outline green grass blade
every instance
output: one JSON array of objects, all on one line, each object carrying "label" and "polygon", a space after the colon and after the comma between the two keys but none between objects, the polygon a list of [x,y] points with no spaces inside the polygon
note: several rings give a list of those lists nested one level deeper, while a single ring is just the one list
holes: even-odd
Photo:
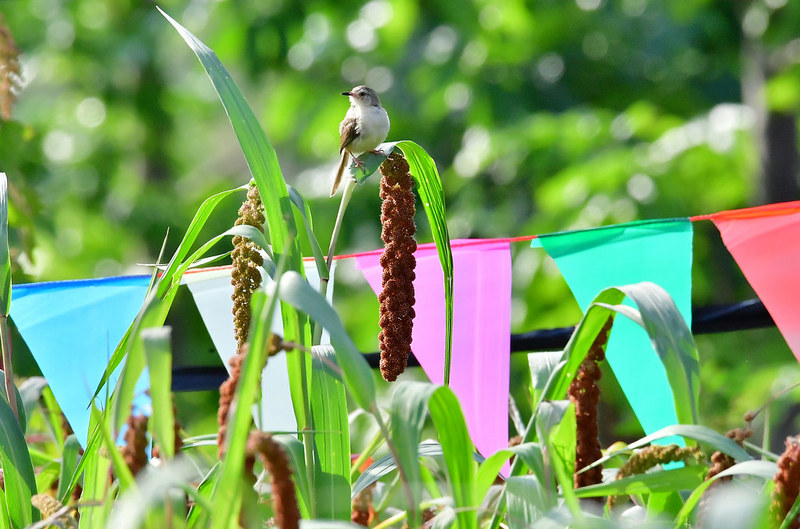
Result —
[{"label": "green grass blade", "polygon": [[359,406],[367,410],[373,409],[375,402],[375,386],[371,370],[368,364],[347,333],[335,310],[321,294],[309,285],[307,281],[299,274],[290,271],[283,274],[280,283],[279,294],[281,299],[306,314],[312,319],[319,323],[329,331],[336,354],[337,362],[345,382],[345,386]]},{"label": "green grass blade", "polygon": [[[575,463],[576,429],[576,421],[574,404],[569,401],[549,401],[541,403],[538,408],[536,426],[538,438],[546,446],[552,472],[561,488],[563,497],[566,505],[577,520],[581,520],[583,516],[576,497],[573,492],[573,478]],[[542,485],[550,483],[545,471],[541,481]]]},{"label": "green grass blade", "polygon": [[503,449],[493,454],[489,457],[480,465],[474,481],[475,489],[474,497],[479,503],[483,499],[498,476],[503,466],[515,453],[509,449]]},{"label": "green grass blade", "polygon": [[149,468],[138,475],[141,486],[124,491],[121,496],[116,502],[108,526],[117,529],[136,529],[142,526],[147,527],[172,527],[171,518],[165,515],[162,507],[169,501],[171,494],[184,488],[187,483],[198,478],[196,469],[191,463],[183,459],[176,459],[164,463],[156,468]]},{"label": "green grass blade", "polygon": [[111,460],[112,467],[119,481],[120,489],[123,492],[135,486],[135,479],[124,459],[119,448],[117,445],[109,427],[108,422],[102,413],[101,413],[93,403],[91,414],[96,417],[96,422],[99,426],[106,452]]},{"label": "green grass blade", "polygon": [[31,496],[36,493],[36,482],[33,467],[24,436],[16,417],[5,398],[0,398],[0,459],[4,473],[5,504],[3,507],[8,513],[11,526],[15,529],[22,529],[34,521],[33,507],[30,502]]},{"label": "green grass blade", "polygon": [[8,183],[6,174],[0,171],[0,317],[6,317],[10,314],[11,294],[11,265],[8,238]]},{"label": "green grass blade", "polygon": [[300,214],[304,223],[306,233],[320,278],[324,279],[329,278],[329,271],[326,264],[326,258],[313,231],[313,221],[310,208],[296,189],[291,186],[287,186],[290,199]]},{"label": "green grass blade", "polygon": [[[621,313],[642,325],[650,337],[654,348],[665,367],[668,380],[672,389],[676,413],[679,421],[688,424],[695,423],[697,416],[697,398],[699,390],[699,369],[697,350],[690,332],[686,324],[668,293],[653,283],[644,282],[638,284],[604,289],[593,301],[567,345],[559,367],[548,382],[544,395],[546,400],[555,400],[563,398],[581,363],[609,316]],[[620,304],[626,296],[636,303],[638,310]]]},{"label": "green grass blade", "polygon": [[[7,386],[0,384],[0,399],[4,400],[8,403],[11,400],[15,403],[17,411],[16,417],[18,417],[20,429],[24,433],[27,427],[27,417],[25,408],[25,404],[18,388],[13,383],[11,386],[14,390],[14,397],[13,399],[9,399],[7,393]],[[0,368],[0,378],[5,378],[5,372]]]},{"label": "green grass blade", "polygon": [[641,324],[647,332],[659,357],[664,365],[669,383],[672,388],[678,422],[685,424],[696,424],[698,415],[699,385],[699,366],[697,349],[690,330],[671,297],[664,289],[654,283],[644,282],[620,287],[620,288],[636,305],[641,315]]},{"label": "green grass blade", "polygon": [[311,517],[311,499],[310,486],[306,477],[304,453],[304,448],[302,443],[298,439],[291,435],[282,434],[273,436],[274,440],[280,443],[286,454],[289,459],[293,474],[301,516],[304,520]]},{"label": "green grass blade", "polygon": [[170,460],[174,457],[175,438],[173,409],[171,392],[172,374],[171,331],[170,327],[142,329],[141,336],[146,356],[150,383],[150,394],[152,402],[152,414],[150,419],[153,432],[163,454]]},{"label": "green grass blade", "polygon": [[[359,477],[354,484],[352,494],[353,497],[360,492],[373,483],[397,469],[397,465],[392,455],[389,454],[373,462]],[[443,455],[443,451],[441,446],[438,442],[427,440],[418,445],[417,452],[419,457],[437,457]],[[486,461],[479,453],[473,452],[472,456],[476,463],[480,464]]]},{"label": "green grass blade", "polygon": [[0,529],[11,529],[11,524],[7,510],[4,507],[6,504],[6,498],[5,491],[0,487],[0,506],[4,506],[0,509]]},{"label": "green grass blade", "polygon": [[752,460],[738,463],[702,483],[694,489],[675,518],[675,529],[687,526],[687,522],[691,513],[697,505],[706,489],[710,486],[718,479],[729,476],[736,476],[747,475],[760,477],[766,480],[770,480],[774,477],[778,470],[777,464],[770,461],[758,461]]},{"label": "green grass blade", "polygon": [[401,149],[410,167],[410,171],[416,182],[418,191],[428,219],[436,246],[444,276],[444,281],[446,316],[446,331],[444,384],[449,386],[452,343],[453,317],[453,259],[448,228],[446,222],[446,215],[444,195],[441,180],[435,163],[425,150],[412,141],[403,140],[396,143],[397,147]]},{"label": "green grass blade", "polygon": [[543,489],[541,482],[533,476],[515,476],[508,479],[506,485],[507,518],[509,529],[526,529],[531,527],[533,523],[540,519],[551,506],[547,498],[547,494]]},{"label": "green grass blade", "polygon": [[[186,525],[187,529],[192,529],[206,527],[208,523],[208,518],[210,514],[209,510],[197,503],[191,507],[186,520]],[[197,488],[197,494],[209,500],[217,482],[220,466],[218,462],[205,475]]]},{"label": "green grass blade", "polygon": [[[297,238],[298,233],[286,184],[283,178],[275,151],[241,92],[213,51],[185,28],[159,9],[162,14],[177,31],[198,58],[212,83],[224,107],[264,204],[267,227],[274,248],[276,262],[286,257],[286,269],[303,274],[302,256]],[[309,424],[310,417],[306,415],[309,408],[306,391],[309,383],[310,359],[305,355],[294,355],[289,358],[290,389],[298,425],[303,428]],[[286,304],[281,304],[281,313],[285,338],[311,348],[311,330],[307,320]]]},{"label": "green grass blade", "polygon": [[[191,249],[205,224],[219,203],[232,194],[244,190],[247,186],[242,186],[215,194],[203,201],[189,225],[185,234],[164,272],[159,277],[155,292],[149,292],[147,297],[136,319],[114,351],[95,391],[92,400],[98,396],[108,381],[109,377],[120,364],[129,352],[137,329],[141,328],[162,326],[167,313],[177,291],[181,276],[176,276],[179,267]],[[156,312],[145,325],[140,325],[148,312]],[[164,300],[155,310],[150,306],[155,304],[156,300]]]},{"label": "green grass blade", "polygon": [[603,291],[595,298],[570,338],[564,351],[562,359],[557,369],[553,372],[544,389],[542,400],[560,400],[566,397],[568,388],[584,358],[609,317],[614,312],[603,305],[619,304],[624,298],[624,294],[617,289],[611,288]]},{"label": "green grass blade", "polygon": [[71,434],[65,441],[62,453],[57,495],[56,497],[61,503],[66,504],[72,491],[70,486],[72,477],[77,467],[80,456],[81,447],[75,435]]},{"label": "green grass blade", "polygon": [[578,488],[574,492],[576,496],[580,498],[616,495],[648,494],[654,492],[665,492],[683,490],[691,490],[697,487],[703,480],[708,468],[702,465],[691,465],[679,468],[634,475],[605,483]]},{"label": "green grass blade", "polygon": [[[75,470],[70,481],[70,489],[74,488],[83,473],[84,478],[81,501],[90,503],[100,501],[107,505],[112,503],[113,495],[109,490],[111,462],[107,455],[101,453],[102,437],[99,421],[105,420],[100,413],[93,412],[90,417],[89,434],[86,449]],[[92,529],[96,527],[104,527],[108,514],[108,509],[89,506],[79,509],[80,516],[79,529]]]},{"label": "green grass blade", "polygon": [[212,497],[214,509],[211,528],[216,529],[227,529],[231,520],[237,519],[241,500],[242,475],[246,443],[252,421],[251,408],[256,401],[262,368],[266,360],[268,339],[271,335],[270,327],[277,300],[276,296],[267,297],[264,292],[253,292],[251,303],[253,317],[249,352],[242,367],[242,371],[235,395],[235,405],[228,419],[228,434],[226,439],[227,449],[221,464],[220,477]]},{"label": "green grass blade", "polygon": [[345,388],[340,377],[331,372],[329,365],[336,365],[336,356],[331,346],[314,346],[314,352],[311,390],[313,422],[317,433],[313,437],[319,462],[315,482],[316,518],[350,520],[351,511],[350,502],[350,445],[349,426]]},{"label": "green grass blade", "polygon": [[620,450],[608,453],[590,466],[591,467],[602,464],[621,453],[643,447],[656,440],[676,436],[682,436],[705,444],[714,449],[722,452],[732,457],[739,462],[748,461],[752,458],[744,449],[731,439],[709,428],[699,425],[670,425],[629,444]]},{"label": "green grass blade", "polygon": [[458,527],[462,529],[477,529],[476,508],[479,504],[475,496],[475,476],[478,468],[473,459],[474,449],[459,402],[452,390],[444,386],[437,388],[431,396],[428,405],[430,414],[437,431],[439,441],[442,447],[448,480],[451,489]]},{"label": "green grass blade", "polygon": [[396,451],[397,465],[402,468],[411,504],[409,508],[409,527],[418,527],[422,524],[419,508],[422,496],[422,491],[418,447],[425,419],[428,409],[428,401],[436,389],[435,385],[418,382],[404,382],[397,384],[391,400],[391,412],[392,422],[390,428],[391,439]]}]

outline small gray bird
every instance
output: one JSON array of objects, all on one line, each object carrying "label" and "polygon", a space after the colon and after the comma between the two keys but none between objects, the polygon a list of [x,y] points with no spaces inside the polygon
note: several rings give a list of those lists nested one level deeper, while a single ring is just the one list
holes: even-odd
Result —
[{"label": "small gray bird", "polygon": [[340,137],[340,151],[341,159],[331,192],[331,197],[335,195],[349,161],[349,156],[353,156],[357,165],[361,165],[356,156],[368,151],[372,151],[386,139],[390,126],[388,114],[381,104],[376,92],[370,88],[362,85],[341,94],[349,97],[351,105],[339,127]]}]

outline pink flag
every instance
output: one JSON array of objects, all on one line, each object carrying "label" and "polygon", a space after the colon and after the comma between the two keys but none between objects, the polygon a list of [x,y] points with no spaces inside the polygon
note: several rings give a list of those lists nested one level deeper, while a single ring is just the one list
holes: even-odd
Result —
[{"label": "pink flag", "polygon": [[[461,404],[470,434],[478,451],[486,457],[508,445],[508,413],[510,337],[511,260],[509,242],[504,240],[453,240],[451,244],[454,262],[454,318],[450,386]],[[433,244],[420,245],[415,255],[417,262],[415,286],[416,305],[412,339],[412,350],[432,383],[441,384],[444,378],[445,334],[445,305],[443,275],[436,248]],[[379,262],[381,251],[355,255],[356,265],[377,295],[380,291],[382,271]]]},{"label": "pink flag", "polygon": [[709,216],[719,230],[723,241],[755,291],[766,307],[796,357],[800,360],[800,313],[797,309],[800,290],[800,201],[718,213]]}]

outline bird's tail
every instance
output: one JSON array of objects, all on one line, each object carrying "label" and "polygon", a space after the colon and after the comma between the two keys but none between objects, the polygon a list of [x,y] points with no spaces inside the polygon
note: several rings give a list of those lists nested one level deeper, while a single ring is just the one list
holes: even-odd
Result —
[{"label": "bird's tail", "polygon": [[337,172],[331,191],[330,196],[333,197],[336,193],[341,182],[344,172],[347,167],[349,159],[349,153],[346,149],[342,149],[341,158],[339,166]]}]

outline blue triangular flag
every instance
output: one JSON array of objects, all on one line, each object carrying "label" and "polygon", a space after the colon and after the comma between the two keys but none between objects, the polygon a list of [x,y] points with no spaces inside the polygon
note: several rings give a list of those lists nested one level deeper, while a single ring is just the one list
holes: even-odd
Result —
[{"label": "blue triangular flag", "polygon": [[[144,301],[150,277],[144,275],[15,285],[12,292],[11,317],[41,370],[79,441],[85,446],[88,433],[90,413],[88,406],[95,389],[99,383],[110,357],[136,316]],[[143,376],[140,383],[139,394],[146,389],[147,377]],[[114,386],[116,375],[109,381],[109,388]]]}]

